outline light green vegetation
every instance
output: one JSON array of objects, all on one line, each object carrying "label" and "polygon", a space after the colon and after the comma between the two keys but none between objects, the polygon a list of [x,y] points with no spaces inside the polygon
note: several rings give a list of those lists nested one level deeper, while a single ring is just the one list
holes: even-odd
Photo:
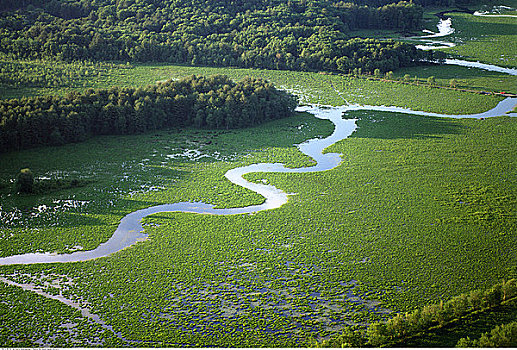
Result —
[{"label": "light green vegetation", "polygon": [[[504,265],[509,266],[516,263],[512,247],[506,252],[500,245],[515,244],[516,213],[515,146],[511,135],[515,134],[517,123],[511,118],[499,118],[482,121],[476,120],[455,120],[365,112],[349,113],[350,117],[362,117],[358,131],[349,139],[329,148],[328,152],[340,152],[344,154],[344,165],[333,171],[305,176],[314,178],[307,181],[312,187],[301,189],[305,182],[292,180],[283,175],[265,175],[271,183],[300,194],[295,200],[310,199],[314,209],[325,212],[317,216],[328,217],[346,238],[337,244],[346,247],[344,255],[363,256],[369,262],[353,270],[359,280],[382,289],[391,282],[393,287],[406,291],[388,297],[380,296],[388,305],[409,307],[427,298],[434,299],[447,297],[452,290],[459,292],[479,287],[479,279],[468,280],[481,268],[490,276],[504,277]],[[331,192],[319,187],[320,183],[333,184]],[[324,208],[343,208],[335,213],[326,212]],[[263,178],[261,173],[250,178]],[[507,260],[510,264],[503,263],[500,259]]]},{"label": "light green vegetation", "polygon": [[[495,106],[502,99],[498,97],[491,97],[470,93],[464,93],[457,91],[445,91],[438,89],[432,89],[424,85],[417,86],[395,83],[369,80],[345,76],[313,73],[309,72],[275,71],[247,69],[196,67],[170,65],[153,65],[139,65],[133,66],[115,65],[107,70],[103,66],[93,74],[96,78],[83,76],[77,80],[76,85],[64,87],[60,85],[50,88],[18,88],[0,89],[3,98],[11,98],[44,94],[64,94],[71,90],[83,90],[87,88],[107,88],[113,86],[144,86],[168,79],[177,79],[194,74],[199,75],[207,75],[220,74],[227,75],[234,80],[240,80],[246,76],[251,76],[264,78],[274,83],[276,87],[287,89],[300,96],[301,102],[318,103],[328,105],[342,105],[346,102],[351,103],[378,105],[389,105],[407,107],[417,110],[454,114],[461,114],[482,112]],[[485,80],[481,79],[477,81],[485,86]],[[487,85],[493,80],[486,80]],[[81,67],[81,71],[88,70]],[[73,86],[83,86],[78,88]]]},{"label": "light green vegetation", "polygon": [[[97,137],[83,143],[13,152],[0,155],[0,181],[3,185],[0,189],[1,256],[35,251],[64,252],[82,248],[86,250],[94,248],[111,236],[122,217],[132,211],[155,204],[187,200],[216,202],[221,205],[239,206],[243,203],[263,198],[221,179],[227,170],[236,166],[260,162],[281,162],[292,168],[311,164],[311,160],[299,153],[293,145],[318,136],[330,134],[333,125],[326,121],[314,121],[314,117],[304,114],[260,127],[237,131],[207,131],[191,129],[182,131],[163,131],[146,135]],[[59,179],[76,178],[92,182],[84,187],[37,195],[14,194],[14,183],[20,169],[29,166],[36,177]],[[142,192],[148,193],[142,200]]]},{"label": "light green vegetation", "polygon": [[0,61],[0,96],[5,99],[49,95],[63,95],[70,91],[83,91],[88,88],[108,88],[114,86],[144,86],[157,83],[154,75],[149,77],[132,65],[105,63],[96,63],[82,62],[68,63],[60,61],[18,60],[2,57]]},{"label": "light green vegetation", "polygon": [[[308,345],[310,336],[321,337],[336,333],[343,324],[383,319],[383,308],[404,312],[429,302],[435,302],[472,289],[488,287],[507,275],[507,268],[517,264],[515,253],[517,165],[517,120],[506,117],[483,120],[454,120],[365,111],[348,113],[347,117],[361,119],[355,136],[330,147],[328,151],[344,153],[342,165],[331,171],[309,174],[248,174],[247,179],[264,180],[293,195],[284,207],[251,215],[219,216],[162,212],[144,219],[149,239],[106,258],[81,263],[2,267],[3,274],[19,273],[10,279],[23,282],[45,280],[50,272],[73,281],[62,293],[72,299],[88,301],[91,309],[126,339],[153,341],[130,346],[194,345],[199,346],[281,346]],[[222,175],[229,168],[261,160],[284,161],[291,158],[290,167],[308,163],[291,145],[305,138],[331,133],[330,123],[300,115],[248,130],[197,134],[193,131],[121,138],[96,138],[85,146],[75,145],[2,155],[1,161],[13,170],[1,174],[5,180],[28,163],[35,174],[60,170],[107,174],[87,191],[79,189],[51,197],[90,200],[86,210],[73,215],[95,220],[91,212],[114,217],[75,225],[76,236],[66,243],[83,244],[80,232],[92,237],[107,236],[117,218],[136,208],[171,200],[203,200],[223,207],[258,203],[261,199],[228,183]],[[182,153],[165,147],[199,149],[204,153],[219,152],[235,161],[175,161],[165,155]],[[40,225],[45,235],[26,235],[24,241],[32,240],[34,248],[47,247],[47,241],[59,241],[60,231]],[[27,323],[14,318],[1,334],[17,329],[19,334],[32,335]],[[4,299],[8,304],[27,293],[7,287]],[[38,299],[37,306],[57,313],[57,305]],[[142,190],[129,194],[143,184],[167,187],[156,191]],[[80,331],[91,335],[95,330],[78,325]],[[116,200],[111,208],[101,204],[109,199]],[[98,142],[98,154],[87,155]],[[96,233],[91,227],[106,228],[103,234]],[[74,161],[64,156],[75,153],[78,158]],[[37,227],[35,219],[25,225]]]},{"label": "light green vegetation", "polygon": [[514,52],[517,52],[517,18],[505,17],[483,17],[460,13],[446,14],[451,17],[456,31],[446,38],[450,39],[459,45],[448,49],[443,49],[444,52],[472,61],[479,61],[486,63],[507,67],[517,67],[517,57]]},{"label": "light green vegetation", "polygon": [[[386,318],[389,312],[408,311],[470,290],[488,287],[508,275],[509,269],[516,266],[517,196],[517,120],[506,117],[483,120],[453,120],[375,112],[352,112],[349,118],[359,118],[359,128],[353,137],[334,145],[327,151],[343,153],[343,164],[332,171],[310,174],[249,174],[246,178],[275,185],[291,195],[288,203],[279,209],[250,215],[226,216],[162,213],[143,219],[149,239],[106,258],[80,263],[0,267],[0,275],[21,283],[41,284],[55,279],[69,281],[45,288],[48,293],[58,293],[82,303],[120,334],[114,334],[62,303],[0,283],[0,346],[174,346],[309,346],[311,337],[330,337],[346,324],[363,323]],[[123,216],[139,208],[179,201],[203,201],[223,208],[261,203],[262,197],[229,183],[222,175],[229,169],[257,162],[282,162],[293,168],[312,163],[291,145],[310,138],[331,134],[331,124],[300,113],[294,117],[239,131],[167,130],[146,135],[97,137],[81,144],[42,148],[0,155],[0,256],[36,251],[63,252],[95,248],[111,236]],[[160,65],[91,64],[11,61],[3,58],[0,97],[11,98],[117,86],[143,86],[163,80],[195,74],[225,74],[236,80],[248,75],[262,77],[299,94],[305,102],[338,105],[349,103],[402,106],[427,111],[460,114],[482,112],[495,106],[502,98],[445,90],[317,73]],[[454,13],[455,36],[464,43],[445,51],[488,63],[515,66],[515,48],[514,19],[483,18]],[[514,78],[455,67],[430,68],[395,72],[396,76],[436,77],[437,82],[446,86],[452,77],[472,88],[515,91]],[[17,173],[27,166],[38,176],[92,181],[87,186],[38,195],[18,195],[11,193]]]},{"label": "light green vegetation", "polygon": [[16,60],[4,58],[0,60],[0,81],[4,87],[9,89],[23,87],[58,87],[79,88],[84,86],[88,81],[98,79],[102,81],[102,78],[113,73],[113,68],[118,71],[122,71],[126,68],[132,68],[128,65],[98,62],[96,63],[84,62],[68,63],[59,61],[23,60]]},{"label": "light green vegetation", "polygon": [[[109,332],[90,320],[82,317],[80,312],[59,302],[31,292],[21,292],[19,288],[0,283],[0,296],[2,300],[9,300],[9,303],[0,302],[0,323],[2,327],[2,333],[0,337],[1,347],[40,347],[50,342],[57,347],[75,346],[80,347],[94,347],[102,344],[112,347],[119,346],[123,344]],[[50,311],[53,315],[48,317]]]},{"label": "light green vegetation", "polygon": [[454,79],[452,86],[458,88],[482,91],[507,92],[517,93],[517,77],[506,74],[475,69],[470,69],[466,67],[447,65],[431,65],[426,66],[398,69],[393,75],[399,79],[404,80],[405,75],[409,75],[409,82],[414,82],[416,77],[420,84],[426,84],[427,77],[434,76],[436,80],[436,84],[442,86],[451,87],[451,80]]}]

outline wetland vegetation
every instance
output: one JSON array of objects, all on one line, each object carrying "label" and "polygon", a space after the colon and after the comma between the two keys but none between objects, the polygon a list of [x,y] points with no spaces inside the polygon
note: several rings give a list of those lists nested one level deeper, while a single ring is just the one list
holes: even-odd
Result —
[{"label": "wetland vegetation", "polygon": [[[329,172],[310,174],[249,174],[249,179],[264,180],[295,195],[283,208],[250,216],[213,217],[179,213],[161,214],[144,219],[150,239],[105,259],[73,264],[46,266],[3,266],[4,276],[20,283],[33,283],[45,290],[61,293],[72,300],[88,302],[93,313],[98,314],[127,340],[152,340],[163,346],[187,344],[214,345],[270,344],[275,346],[304,345],[312,337],[325,337],[340,325],[386,318],[387,309],[404,310],[479,287],[479,279],[496,280],[507,275],[507,262],[512,260],[515,195],[511,173],[515,163],[486,162],[494,157],[514,162],[516,125],[510,117],[480,120],[457,120],[376,113],[352,112],[350,117],[363,119],[355,136],[338,145],[345,158],[344,165]],[[138,142],[150,150],[135,149],[115,166],[108,147],[104,162],[97,151],[92,165],[116,169],[125,164],[149,170],[131,172],[134,182],[140,176],[156,179],[156,170],[163,169],[164,176],[178,170],[176,182],[153,191],[140,190],[121,201],[117,192],[97,195],[121,184],[122,172],[92,194],[86,208],[69,209],[69,214],[58,211],[47,219],[73,223],[72,218],[98,218],[102,220],[73,224],[70,238],[63,241],[65,226],[49,228],[42,222],[41,226],[24,233],[22,227],[13,227],[6,248],[15,247],[15,239],[26,238],[18,246],[17,252],[27,251],[33,241],[44,251],[75,250],[67,245],[71,238],[86,248],[87,243],[78,239],[81,231],[85,240],[100,234],[97,227],[107,226],[103,237],[109,237],[122,207],[125,212],[154,203],[184,200],[201,200],[222,205],[248,205],[261,198],[245,195],[221,180],[225,170],[240,163],[238,153],[232,163],[210,159],[204,162],[168,157],[156,147],[161,144],[167,154],[171,134],[163,133],[163,143],[151,135],[139,136],[156,140],[152,143]],[[242,159],[245,163],[259,160],[282,161],[281,155],[297,154],[292,137],[277,149],[281,134],[301,137],[329,133],[332,126],[307,116],[303,123],[298,115],[268,127],[269,132],[257,132],[263,128],[230,132],[235,143],[244,139],[244,132],[257,137],[257,151]],[[40,154],[41,150],[5,154],[3,159]],[[224,133],[211,139],[219,145],[232,144]],[[21,334],[28,334],[27,324],[20,320],[14,326]],[[74,326],[73,333],[84,333],[89,320]],[[454,157],[453,168],[442,167],[444,157]],[[52,309],[46,300],[38,297],[35,306]],[[111,339],[101,344],[125,343],[111,332]],[[104,206],[110,198],[115,201],[109,215]],[[140,165],[143,156],[151,153],[157,155]],[[260,135],[271,135],[269,149]],[[410,132],[401,130],[400,123],[412,125]],[[367,300],[382,300],[382,309]],[[199,329],[200,337],[192,337],[190,330]],[[92,144],[84,144],[84,151],[89,154]],[[319,123],[321,129],[305,134]],[[124,145],[120,139],[112,142],[119,147]],[[184,331],[178,330],[176,324],[186,325]],[[496,137],[488,139],[481,137],[489,133]],[[26,222],[35,227],[35,219]],[[59,154],[62,149],[48,149]],[[63,336],[70,341],[70,331]],[[68,284],[59,283],[65,276]],[[52,207],[44,215],[52,215]]]},{"label": "wetland vegetation", "polygon": [[[374,323],[367,327],[347,327],[341,335],[324,341],[316,345],[322,347],[362,347],[366,346],[383,347],[435,347],[439,346],[458,347],[504,347],[513,346],[517,340],[517,333],[514,328],[516,322],[512,322],[517,314],[517,287],[515,279],[503,281],[486,290],[475,290],[456,296],[445,302],[427,305],[423,308],[403,314],[398,314],[384,323]],[[497,325],[489,331],[479,334],[493,325]],[[469,332],[471,336],[459,338]],[[480,339],[475,339],[477,334],[481,335]]]},{"label": "wetland vegetation", "polygon": [[[280,208],[241,215],[218,216],[176,212],[159,213],[145,217],[142,222],[147,239],[106,257],[82,262],[0,266],[0,346],[11,347],[264,347],[332,346],[369,344],[396,346],[492,346],[515,328],[515,299],[508,300],[515,289],[517,232],[517,121],[510,114],[484,119],[457,119],[382,111],[347,110],[342,117],[357,125],[355,133],[324,150],[341,154],[342,163],[332,170],[310,173],[252,173],[245,175],[247,181],[271,185],[289,194],[287,203]],[[395,70],[397,62],[385,62],[380,75],[356,65],[335,74],[337,59],[351,42],[357,51],[371,44],[366,56],[414,49],[404,44],[350,38],[358,29],[379,39],[389,31],[396,38],[423,25],[435,31],[427,5],[444,5],[431,0],[389,5],[389,1],[357,0],[356,5],[317,0],[227,2],[199,1],[182,8],[183,1],[50,1],[3,1],[0,31],[4,53],[0,61],[1,118],[13,112],[13,103],[37,115],[60,109],[54,122],[77,106],[81,115],[87,95],[100,103],[91,107],[91,128],[100,128],[98,108],[130,106],[136,111],[137,97],[150,98],[143,105],[154,108],[179,85],[192,92],[192,105],[199,107],[187,123],[165,123],[144,133],[92,132],[81,142],[42,142],[32,149],[2,148],[0,155],[0,257],[39,252],[68,253],[94,249],[109,239],[125,215],[155,205],[187,201],[209,203],[221,209],[261,204],[265,198],[226,180],[227,170],[258,163],[281,163],[290,168],[312,166],[314,161],[293,146],[313,138],[325,138],[335,130],[333,124],[306,113],[291,113],[295,94],[301,102],[336,106],[351,104],[396,106],[443,114],[476,114],[493,108],[503,97],[438,88],[430,85],[450,86],[450,81],[475,90],[515,92],[515,77],[460,67],[428,65]],[[498,65],[497,55],[507,55],[515,21],[452,13],[457,47],[441,50]],[[198,110],[224,111],[234,90],[258,103],[233,105],[240,119],[264,111],[262,121],[227,131],[225,123],[194,122]],[[369,13],[373,19],[388,9],[393,16],[408,10],[414,18],[407,28],[387,28],[387,23],[366,22],[360,13]],[[487,50],[488,41],[459,42],[470,35],[481,38],[483,23],[491,23],[486,33],[501,51]],[[12,189],[32,183],[32,190],[18,193]],[[103,54],[125,60],[116,62],[106,61]],[[201,86],[217,85],[212,95]],[[179,63],[225,66],[215,67],[187,66]],[[312,71],[297,71],[305,62]],[[299,52],[314,44],[313,52]],[[235,15],[235,21],[225,21],[227,15]],[[407,74],[414,84],[404,84]],[[503,65],[513,66],[512,56]],[[118,110],[118,117],[132,114]],[[362,59],[365,66],[376,60]],[[83,61],[70,61],[76,54]]]},{"label": "wetland vegetation", "polygon": [[483,62],[511,68],[517,66],[517,59],[514,54],[517,49],[517,35],[515,31],[515,17],[485,17],[475,16],[459,13],[452,13],[447,15],[452,18],[457,29],[452,36],[453,42],[459,43],[455,47],[442,50],[445,52],[456,55],[464,59]]}]

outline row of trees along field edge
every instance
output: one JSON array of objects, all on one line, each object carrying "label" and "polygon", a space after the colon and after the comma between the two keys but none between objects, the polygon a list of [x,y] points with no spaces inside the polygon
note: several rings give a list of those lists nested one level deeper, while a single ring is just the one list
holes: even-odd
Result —
[{"label": "row of trees along field edge", "polygon": [[170,127],[185,127],[189,126],[225,129],[252,126],[263,122],[292,115],[297,104],[297,99],[286,92],[278,90],[270,83],[260,79],[247,77],[236,83],[225,76],[215,75],[209,77],[193,76],[177,81],[169,81],[141,88],[131,88],[89,89],[83,93],[73,92],[63,96],[49,96],[4,100],[0,100],[0,151],[16,150],[45,145],[60,145],[66,143],[82,141],[94,135],[123,134],[143,133],[147,131]]}]

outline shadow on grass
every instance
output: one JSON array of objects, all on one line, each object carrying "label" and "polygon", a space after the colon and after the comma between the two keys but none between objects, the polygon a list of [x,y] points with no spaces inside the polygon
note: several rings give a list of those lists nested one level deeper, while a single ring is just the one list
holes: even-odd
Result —
[{"label": "shadow on grass", "polygon": [[460,339],[468,336],[472,339],[476,339],[480,338],[481,334],[489,331],[499,325],[509,323],[517,319],[517,299],[513,301],[489,311],[468,316],[468,317],[446,327],[427,332],[420,336],[411,339],[395,346],[400,347],[454,347]]},{"label": "shadow on grass", "polygon": [[457,121],[452,119],[387,112],[367,111],[356,111],[347,113],[347,118],[357,118],[358,129],[350,136],[357,138],[367,138],[390,139],[438,138],[442,135],[457,134],[462,133],[463,125]]},{"label": "shadow on grass", "polygon": [[402,77],[406,74],[408,74],[412,77],[416,75],[419,79],[427,79],[430,75],[438,79],[450,80],[451,78],[458,79],[469,79],[492,78],[509,78],[509,75],[502,73],[479,69],[473,69],[466,67],[451,65],[445,65],[430,63],[416,67],[403,68],[396,71],[397,76]]}]

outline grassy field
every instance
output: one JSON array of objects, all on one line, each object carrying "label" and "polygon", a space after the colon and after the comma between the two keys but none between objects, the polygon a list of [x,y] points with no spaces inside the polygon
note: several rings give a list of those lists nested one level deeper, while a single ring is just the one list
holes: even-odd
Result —
[{"label": "grassy field", "polygon": [[[91,250],[111,235],[122,217],[131,211],[157,203],[186,200],[199,201],[210,201],[211,195],[200,192],[198,187],[205,187],[208,192],[217,184],[220,190],[230,196],[225,202],[238,206],[241,201],[260,200],[260,195],[246,193],[239,187],[221,180],[225,171],[239,164],[247,164],[265,161],[278,161],[294,167],[306,165],[311,162],[294,148],[293,144],[331,132],[333,126],[328,122],[314,122],[312,116],[305,115],[269,124],[257,130],[253,128],[239,131],[168,130],[145,135],[98,137],[83,143],[0,154],[0,179],[2,239],[0,246],[2,256],[39,250],[64,252],[74,250],[74,244]],[[15,178],[20,169],[28,166],[38,178],[76,178],[91,181],[88,186],[40,195],[13,195]],[[161,190],[160,199],[137,200],[138,193]],[[163,193],[163,188],[171,188],[174,195]],[[85,231],[78,235],[78,228]]]},{"label": "grassy field", "polygon": [[449,65],[429,65],[431,66],[405,68],[395,71],[393,75],[403,80],[407,74],[411,77],[410,81],[413,81],[415,76],[425,84],[427,78],[433,76],[439,86],[450,86],[451,79],[454,79],[456,88],[461,88],[482,91],[506,92],[517,93],[517,78],[508,74],[472,69],[465,67]]},{"label": "grassy field", "polygon": [[[340,105],[351,103],[408,107],[418,110],[452,114],[476,113],[487,110],[495,106],[502,98],[457,91],[445,91],[429,87],[423,83],[417,86],[390,82],[377,81],[345,76],[304,72],[255,70],[251,69],[196,67],[161,64],[145,65],[91,65],[87,64],[83,67],[75,68],[78,72],[73,84],[57,83],[52,87],[34,87],[26,86],[17,88],[10,85],[0,86],[0,96],[4,98],[16,98],[28,96],[51,94],[64,94],[72,90],[82,91],[87,88],[108,88],[114,86],[144,86],[168,79],[176,79],[194,74],[202,75],[225,74],[237,81],[248,75],[263,78],[272,82],[278,87],[288,89],[300,97],[301,102]],[[516,77],[504,77],[481,73],[481,78],[475,78],[475,73],[455,69],[438,76],[448,86],[447,74],[451,74],[451,78],[457,77],[451,72],[460,72],[461,82],[473,87],[478,86],[486,88],[497,79],[501,81],[497,87],[504,87],[510,92]],[[426,77],[426,71],[409,70],[401,72],[400,77],[409,72],[417,74],[419,78]],[[41,62],[37,62],[34,71],[41,70]],[[74,70],[74,67],[61,67],[63,71]],[[47,70],[53,64],[47,61]],[[26,66],[31,64],[25,61]],[[436,69],[429,67],[425,69]]]},{"label": "grassy field", "polygon": [[[106,258],[78,263],[0,266],[0,276],[16,282],[38,284],[47,294],[59,294],[82,305],[101,318],[97,321],[62,303],[0,282],[0,346],[153,347],[157,346],[278,347],[304,346],[337,333],[343,326],[369,323],[474,289],[486,288],[512,274],[517,264],[517,120],[507,117],[473,120],[444,119],[380,112],[356,111],[344,117],[358,119],[358,129],[353,136],[330,147],[327,151],[343,153],[343,163],[331,171],[309,174],[248,174],[247,179],[273,184],[291,195],[288,203],[281,208],[252,215],[219,216],[172,213],[157,214],[143,219],[148,239]],[[261,203],[262,197],[229,183],[223,175],[228,169],[259,162],[282,162],[293,168],[312,163],[292,145],[311,138],[330,135],[333,126],[304,113],[292,117],[245,130],[223,131],[195,130],[164,130],[144,135],[97,137],[83,143],[0,154],[0,256],[31,252],[68,252],[91,249],[106,241],[126,214],[152,205],[181,201],[202,201],[226,208]],[[194,74],[225,74],[237,80],[246,75],[260,76],[299,95],[303,102],[339,105],[350,103],[403,106],[419,110],[454,114],[477,113],[494,107],[502,98],[419,86],[316,73],[161,65],[91,64],[10,61],[0,60],[0,97],[10,98],[115,86],[140,86]],[[515,78],[458,67],[429,67],[396,71],[395,76],[434,77],[445,86],[452,77],[470,88],[515,91]],[[466,41],[453,52],[494,63],[511,49],[508,22],[491,19],[486,33],[479,31],[485,19],[455,14],[458,41],[467,29],[478,39],[501,32],[499,57],[489,48],[484,54],[478,45],[489,46],[485,40]],[[87,180],[86,186],[38,195],[20,195],[13,192],[15,177],[21,168],[29,167],[37,177]],[[442,343],[443,334],[435,334],[425,343],[413,342],[407,346],[453,346],[454,338],[479,325],[470,325]]]},{"label": "grassy field", "polygon": [[[306,346],[311,337],[325,337],[335,333],[341,326],[385,318],[390,311],[404,311],[476,288],[485,288],[509,274],[508,267],[515,266],[516,196],[516,150],[517,122],[507,117],[484,120],[452,120],[383,113],[353,112],[346,117],[359,119],[359,128],[354,136],[331,147],[329,151],[343,153],[344,164],[333,170],[315,174],[249,174],[248,179],[266,181],[294,195],[281,209],[249,215],[222,217],[175,213],[153,215],[145,219],[148,240],[107,258],[82,263],[1,267],[2,274],[17,282],[54,281],[48,292],[60,291],[69,298],[84,302],[118,333],[103,329],[54,301],[8,286],[2,286],[4,316],[2,344],[9,344],[6,334],[19,334],[17,339],[28,345],[61,329],[54,345],[70,344],[74,338],[108,346],[119,344],[139,346],[193,345],[202,346]],[[75,246],[90,247],[107,238],[119,219],[129,211],[153,204],[181,200],[202,200],[224,207],[261,202],[260,198],[226,182],[222,175],[230,168],[259,161],[289,161],[290,166],[301,166],[309,161],[290,145],[314,136],[330,134],[331,124],[302,115],[249,130],[207,133],[193,130],[127,137],[93,139],[87,143],[1,155],[3,184],[10,182],[20,167],[29,166],[39,175],[67,174],[96,181],[91,186],[37,197],[8,195],[6,184],[2,200],[2,254],[38,250],[70,250]],[[13,317],[19,311],[18,300],[32,300],[26,315]],[[44,317],[41,310],[58,316],[38,324],[30,313]],[[55,208],[70,199],[84,204],[65,210]],[[4,221],[15,211],[23,219]],[[174,154],[191,155],[191,159],[175,158]],[[103,334],[96,340],[95,331]]]},{"label": "grassy field", "polygon": [[479,61],[500,66],[509,67],[517,67],[517,58],[515,54],[517,51],[517,34],[515,29],[517,25],[517,18],[505,17],[482,17],[459,13],[452,13],[447,15],[452,18],[453,26],[456,30],[451,36],[445,37],[458,44],[455,47],[442,50],[447,53],[471,61]]},{"label": "grassy field", "polygon": [[[515,28],[517,24],[517,18],[505,17],[486,17],[476,16],[464,13],[447,13],[446,16],[452,18],[452,25],[456,31],[450,35],[429,40],[445,41],[457,44],[455,47],[441,50],[455,57],[512,68],[517,66],[517,58],[515,54],[517,50],[517,36]],[[413,36],[424,35],[424,33],[402,33],[394,31],[385,31],[363,30],[352,32],[352,36],[363,37],[399,39],[405,36]],[[428,30],[436,32],[439,19],[435,14],[448,9],[438,7],[436,8],[426,8],[424,15],[424,27]],[[517,7],[517,2],[512,0],[504,2],[505,6]],[[515,11],[508,11],[501,14],[514,15]],[[482,9],[479,5],[471,8],[474,11]],[[493,6],[487,6],[482,8],[488,10]],[[483,86],[492,86],[490,83]]]}]

